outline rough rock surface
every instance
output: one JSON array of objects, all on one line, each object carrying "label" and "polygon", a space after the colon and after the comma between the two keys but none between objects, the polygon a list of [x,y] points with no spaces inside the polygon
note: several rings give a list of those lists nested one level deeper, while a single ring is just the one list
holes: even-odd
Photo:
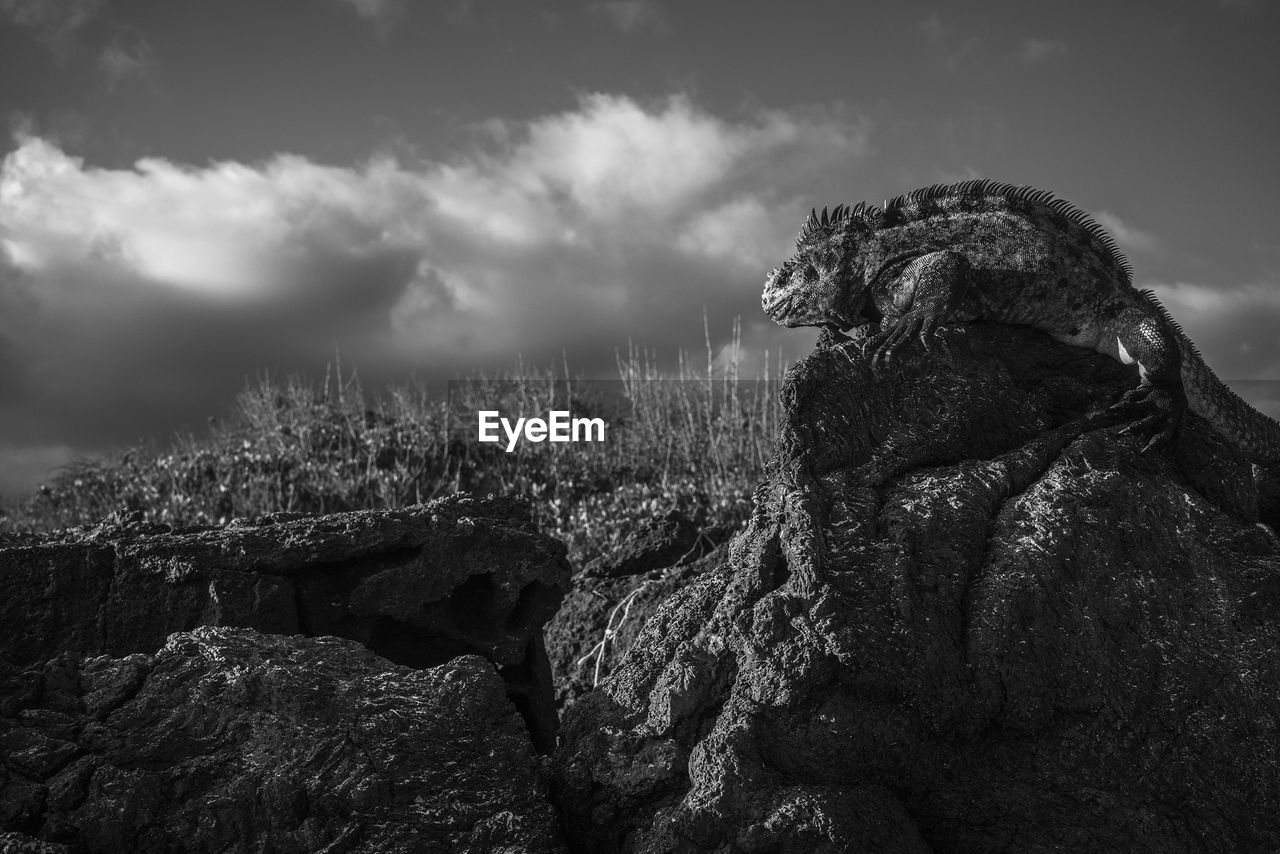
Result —
[{"label": "rough rock surface", "polygon": [[734,542],[726,571],[701,574],[657,609],[612,677],[567,710],[554,766],[555,790],[574,851],[829,852],[1270,851],[1280,847],[1280,553],[1275,534],[1257,525],[1257,496],[1248,465],[1197,418],[1186,421],[1176,447],[1142,455],[1142,441],[1085,414],[1109,403],[1135,380],[1131,369],[1025,329],[980,324],[945,333],[951,353],[900,350],[890,367],[874,374],[853,344],[827,339],[793,370],[783,391],[784,418],[775,459],[748,529]]},{"label": "rough rock surface", "polygon": [[673,566],[684,559],[696,558],[711,548],[701,536],[696,522],[678,511],[674,511],[653,519],[629,532],[618,548],[589,562],[582,570],[586,577],[612,578],[636,575]]},{"label": "rough rock surface", "polygon": [[171,636],[158,654],[79,659],[66,655],[24,673],[6,666],[0,715],[0,804],[1,851],[43,851],[120,852],[421,852],[556,852],[564,849],[527,734],[491,663],[472,655],[421,671],[393,664],[348,639],[266,636],[249,629],[205,627]]},{"label": "rough rock surface", "polygon": [[67,854],[68,850],[67,846],[53,843],[48,843],[25,834],[17,833],[0,833],[0,854]]},{"label": "rough rock surface", "polygon": [[64,532],[36,542],[0,549],[0,656],[19,668],[44,661],[61,651],[83,656],[156,652],[170,633],[205,625],[235,625],[281,634],[332,635],[354,639],[394,662],[414,667],[430,667],[464,654],[479,654],[503,668],[503,676],[540,749],[550,750],[556,726],[550,671],[540,630],[569,588],[570,574],[563,544],[534,530],[527,505],[515,499],[478,499],[460,495],[401,510],[355,512],[316,517],[284,515],[235,521],[223,528],[170,532],[163,526],[104,526],[88,531]]},{"label": "rough rock surface", "polygon": [[[611,673],[621,661],[648,619],[667,598],[701,574],[721,569],[728,559],[728,531],[716,531],[705,539],[712,550],[698,560],[675,563],[690,550],[676,556],[671,565],[656,568],[641,574],[610,578],[598,578],[580,574],[556,615],[545,626],[545,635],[558,709],[565,708]],[[607,631],[608,638],[601,649]]]}]

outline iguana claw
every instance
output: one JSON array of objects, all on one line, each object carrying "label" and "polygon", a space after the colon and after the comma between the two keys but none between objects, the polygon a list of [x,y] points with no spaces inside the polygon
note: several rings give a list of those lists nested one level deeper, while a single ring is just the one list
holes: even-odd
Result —
[{"label": "iguana claw", "polygon": [[879,371],[881,359],[885,365],[891,364],[893,351],[904,344],[908,344],[912,338],[918,338],[926,353],[933,353],[932,346],[936,342],[944,352],[949,353],[949,349],[944,339],[937,332],[942,318],[920,310],[913,310],[907,312],[890,325],[864,340],[862,345],[864,356],[869,350],[871,354],[870,363],[873,371]]},{"label": "iguana claw", "polygon": [[884,365],[890,365],[893,360],[893,352],[905,344],[910,344],[912,338],[918,339],[925,352],[933,353],[933,344],[938,344],[944,354],[950,355],[951,351],[942,335],[938,334],[941,318],[936,318],[921,311],[909,311],[891,325],[864,339],[861,343],[864,357],[869,352],[873,371],[878,371],[883,359]]},{"label": "iguana claw", "polygon": [[1109,417],[1130,421],[1118,432],[1149,437],[1142,450],[1144,454],[1168,445],[1175,437],[1187,410],[1187,401],[1181,385],[1169,384],[1144,384],[1123,394],[1122,398],[1105,411]]}]

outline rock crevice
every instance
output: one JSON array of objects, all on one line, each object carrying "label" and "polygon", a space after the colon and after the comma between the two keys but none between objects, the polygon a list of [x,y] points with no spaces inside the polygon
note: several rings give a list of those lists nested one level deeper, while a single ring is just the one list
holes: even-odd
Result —
[{"label": "rock crevice", "polygon": [[554,615],[571,581],[563,543],[536,532],[527,505],[519,500],[454,496],[414,508],[308,517],[281,516],[236,521],[226,527],[173,532],[151,526],[104,526],[88,531],[68,531],[1,552],[0,577],[10,594],[0,605],[0,649],[8,665],[29,667],[60,653],[120,656],[159,649],[171,633],[206,625],[242,626],[277,634],[331,635],[356,640],[396,664],[425,669],[467,654],[481,655],[512,676],[507,689],[524,714],[535,744],[546,753],[552,749],[557,725],[550,671],[541,641],[542,625]]}]

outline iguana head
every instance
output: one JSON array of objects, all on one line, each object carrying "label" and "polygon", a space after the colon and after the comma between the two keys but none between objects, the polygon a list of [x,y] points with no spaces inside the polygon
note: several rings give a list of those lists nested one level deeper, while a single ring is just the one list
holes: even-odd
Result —
[{"label": "iguana head", "polygon": [[774,320],[787,327],[831,325],[843,331],[857,325],[868,296],[865,280],[865,255],[861,250],[871,230],[860,203],[855,209],[839,205],[831,214],[824,208],[820,216],[813,211],[797,238],[795,254],[767,276],[762,297],[763,310]]}]

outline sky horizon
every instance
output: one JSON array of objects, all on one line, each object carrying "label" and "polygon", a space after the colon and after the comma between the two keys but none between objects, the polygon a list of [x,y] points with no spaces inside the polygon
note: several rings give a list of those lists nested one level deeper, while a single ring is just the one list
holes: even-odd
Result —
[{"label": "sky horizon", "polygon": [[1280,12],[1273,0],[1049,4],[904,2],[863,8],[821,0],[782,4],[682,4],[649,0],[515,4],[468,0],[416,5],[405,0],[0,0],[0,281],[0,495],[30,488],[70,459],[124,450],[227,414],[248,377],[299,372],[320,379],[336,353],[372,387],[415,377],[432,383],[515,364],[561,364],[597,376],[612,377],[615,352],[633,342],[667,358],[703,351],[704,320],[718,348],[740,318],[745,351],[795,359],[812,345],[812,331],[776,328],[758,308],[764,275],[785,258],[810,207],[882,199],[935,183],[985,177],[1047,189],[1087,210],[1112,232],[1135,268],[1135,285],[1154,289],[1219,375],[1268,414],[1280,415],[1280,111],[1273,108],[1280,75]]}]

